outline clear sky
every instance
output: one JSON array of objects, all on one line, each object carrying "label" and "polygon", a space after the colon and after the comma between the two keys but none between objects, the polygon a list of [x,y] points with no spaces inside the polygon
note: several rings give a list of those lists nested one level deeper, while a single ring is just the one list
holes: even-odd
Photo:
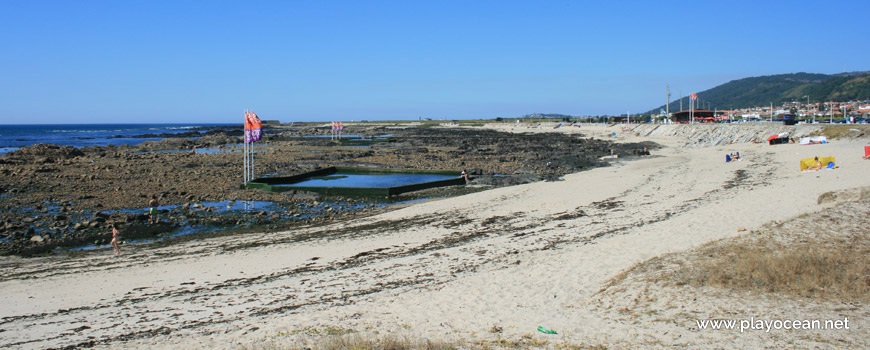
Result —
[{"label": "clear sky", "polygon": [[825,73],[870,70],[870,1],[474,1],[289,1],[95,1],[0,0],[0,123],[46,123],[241,122],[244,109],[254,109],[263,120],[302,121],[410,119],[451,119],[515,117],[531,113],[586,115],[637,113],[665,104],[665,83],[671,85],[672,99],[745,77],[798,72]]}]

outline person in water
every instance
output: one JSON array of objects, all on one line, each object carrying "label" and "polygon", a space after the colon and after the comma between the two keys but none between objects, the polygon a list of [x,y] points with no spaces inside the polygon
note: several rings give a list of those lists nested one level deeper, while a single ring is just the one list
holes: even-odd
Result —
[{"label": "person in water", "polygon": [[158,223],[158,219],[157,214],[158,213],[157,208],[159,204],[158,200],[153,196],[152,197],[149,201],[149,224],[154,223],[154,224]]},{"label": "person in water", "polygon": [[120,253],[119,245],[120,237],[120,233],[115,224],[113,222],[110,226],[111,230],[110,234],[112,235],[112,239],[111,242],[110,242],[113,248],[113,254],[116,255]]}]

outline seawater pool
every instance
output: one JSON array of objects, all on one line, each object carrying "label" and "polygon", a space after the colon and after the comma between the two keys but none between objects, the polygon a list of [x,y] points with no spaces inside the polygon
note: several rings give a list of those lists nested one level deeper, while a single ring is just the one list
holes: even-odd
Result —
[{"label": "seawater pool", "polygon": [[[152,237],[129,239],[125,237],[124,227],[121,228],[121,237],[125,244],[136,244],[167,240],[194,234],[204,234],[244,227],[251,224],[250,219],[257,221],[256,216],[241,216],[237,218],[248,222],[232,225],[210,223],[210,219],[222,216],[235,214],[240,215],[245,212],[254,211],[266,211],[280,216],[280,220],[287,222],[319,217],[331,212],[352,211],[372,207],[380,207],[428,199],[428,197],[410,200],[385,202],[361,202],[329,201],[309,203],[295,203],[291,205],[266,201],[254,201],[230,200],[215,202],[201,202],[193,204],[189,207],[180,205],[166,205],[157,207],[161,212],[158,217],[163,222],[172,221],[174,217],[186,216],[178,221],[173,221],[177,226],[169,231],[157,234]],[[86,244],[72,247],[66,246],[56,248],[52,252],[57,253],[67,251],[85,251],[101,249],[108,249],[112,247],[105,242],[100,244]],[[147,213],[148,208],[132,208],[102,212],[107,213],[117,212],[124,213]],[[190,208],[198,213],[195,215],[190,215],[185,208]],[[275,221],[274,217],[262,220]]]},{"label": "seawater pool", "polygon": [[301,187],[355,187],[386,188],[421,183],[457,178],[460,175],[414,174],[358,174],[337,173],[327,176],[316,176],[300,182],[288,184],[277,184],[272,186]]}]

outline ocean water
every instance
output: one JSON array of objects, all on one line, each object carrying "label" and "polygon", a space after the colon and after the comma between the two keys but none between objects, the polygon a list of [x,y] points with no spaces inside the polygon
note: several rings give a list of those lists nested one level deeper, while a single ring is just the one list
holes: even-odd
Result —
[{"label": "ocean water", "polygon": [[242,124],[195,124],[68,124],[0,125],[0,154],[10,152],[33,144],[46,143],[78,147],[117,145],[133,145],[147,141],[158,140],[163,138],[144,138],[134,137],[149,134],[162,134],[167,133],[174,134],[195,131],[206,132],[215,128],[229,128],[237,127],[241,130]]}]

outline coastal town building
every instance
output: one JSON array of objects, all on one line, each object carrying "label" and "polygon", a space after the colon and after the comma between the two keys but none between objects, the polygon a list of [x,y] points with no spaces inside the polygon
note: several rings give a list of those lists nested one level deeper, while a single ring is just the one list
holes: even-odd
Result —
[{"label": "coastal town building", "polygon": [[[718,110],[700,109],[694,110],[695,122],[713,122],[758,121],[769,120],[776,121],[791,120],[807,122],[814,120],[818,122],[827,122],[831,121],[849,123],[870,123],[870,101],[826,102],[811,102],[796,100],[784,102],[779,105],[772,105]],[[690,122],[689,110],[684,110],[679,112],[671,113],[670,118],[662,113],[655,117],[669,119],[674,122],[683,123]]]},{"label": "coastal town building", "polygon": [[672,113],[671,120],[676,123],[690,123],[694,118],[694,122],[714,122],[716,118],[715,112],[711,110],[698,109],[693,111],[685,110],[680,112]]}]

